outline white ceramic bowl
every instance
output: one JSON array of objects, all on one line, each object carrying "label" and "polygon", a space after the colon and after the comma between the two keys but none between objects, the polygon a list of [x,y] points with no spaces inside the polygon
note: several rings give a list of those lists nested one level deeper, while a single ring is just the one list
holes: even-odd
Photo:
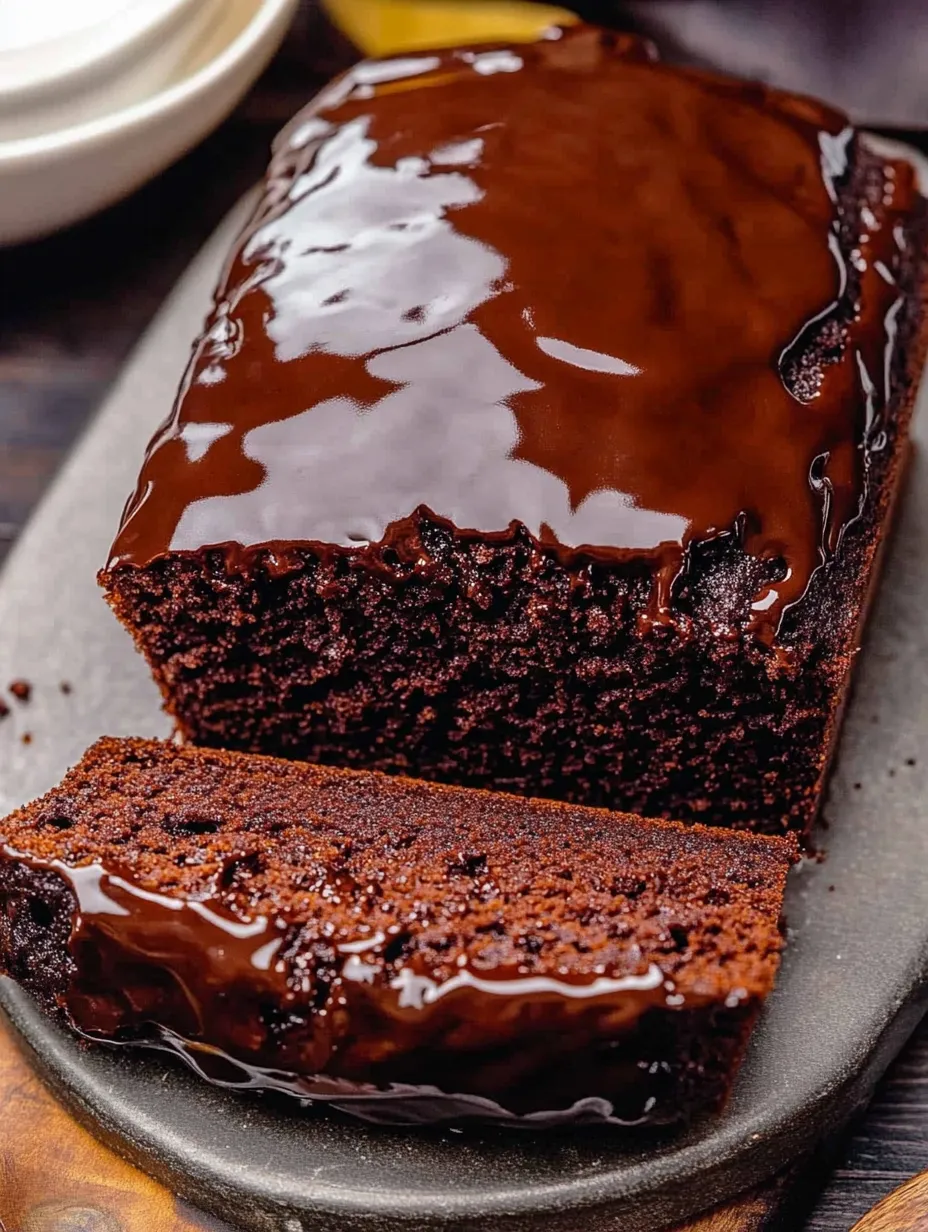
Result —
[{"label": "white ceramic bowl", "polygon": [[46,234],[89,215],[123,197],[188,151],[229,113],[268,62],[283,37],[295,11],[297,0],[212,0],[206,30],[196,46],[174,69],[174,80],[163,89],[126,107],[118,105],[96,118],[45,134],[0,142],[0,244],[10,244]]},{"label": "white ceramic bowl", "polygon": [[95,0],[91,4],[64,0],[7,0],[0,4],[0,106],[28,107],[36,94],[54,90],[59,96],[84,85],[87,77],[109,76],[120,61],[152,48],[182,25],[203,0]]},{"label": "white ceramic bowl", "polygon": [[[69,38],[63,35],[16,50],[0,51],[0,143],[46,135],[102,118],[147,99],[183,78],[194,63],[202,63],[201,50],[205,43],[215,47],[214,31],[226,0],[125,0],[129,7],[122,10],[123,21],[88,27]],[[19,71],[6,73],[11,64]]]}]

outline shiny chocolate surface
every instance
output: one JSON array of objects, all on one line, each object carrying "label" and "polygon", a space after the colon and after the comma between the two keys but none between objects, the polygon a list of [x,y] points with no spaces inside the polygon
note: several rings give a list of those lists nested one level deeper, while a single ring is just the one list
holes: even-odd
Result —
[{"label": "shiny chocolate surface", "polygon": [[247,568],[256,548],[285,563],[288,545],[307,544],[361,555],[384,542],[403,551],[405,524],[421,508],[464,533],[504,537],[517,524],[564,560],[647,561],[653,575],[652,614],[667,619],[690,544],[734,533],[749,554],[778,563],[753,600],[749,627],[769,640],[863,507],[870,458],[881,449],[896,316],[903,302],[895,278],[914,191],[910,167],[865,153],[843,115],[814,102],[750,84],[652,63],[644,43],[580,27],[526,47],[447,52],[361,64],[322,93],[279,138],[264,199],[228,262],[207,329],[195,349],[174,413],[152,443],[109,564],[142,566],[165,554],[221,545],[232,568]]},{"label": "shiny chocolate surface", "polygon": [[661,1053],[649,1012],[716,1009],[752,1016],[755,1000],[737,988],[724,997],[697,986],[682,992],[654,960],[617,974],[560,970],[525,975],[515,966],[475,966],[459,960],[452,975],[390,958],[398,929],[372,932],[361,924],[353,941],[326,930],[325,942],[280,918],[239,918],[222,899],[183,898],[147,891],[126,870],[29,856],[5,845],[0,858],[64,880],[74,899],[69,945],[73,969],[62,1003],[71,1026],[91,1040],[158,1047],[173,1052],[204,1078],[219,1085],[264,1090],[345,1107],[368,1119],[408,1123],[467,1118],[506,1120],[527,1111],[533,1124],[608,1118],[622,1124],[672,1121],[687,1110],[673,1102],[673,1079],[668,1065],[641,1065],[639,1056]]}]

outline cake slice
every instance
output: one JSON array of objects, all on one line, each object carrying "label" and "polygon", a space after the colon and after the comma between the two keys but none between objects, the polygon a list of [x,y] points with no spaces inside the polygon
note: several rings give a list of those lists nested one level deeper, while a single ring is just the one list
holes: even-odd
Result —
[{"label": "cake slice", "polygon": [[298,1093],[370,1108],[389,1089],[401,1102],[425,1086],[427,1113],[409,1112],[410,1119],[564,1110],[585,1099],[611,1103],[614,1117],[637,1124],[670,1122],[722,1104],[779,963],[782,892],[794,849],[788,842],[402,778],[134,739],[102,739],[50,794],[0,822],[0,966],[54,1013],[87,1035],[106,1040],[155,1040],[200,1057],[201,1070],[224,1055],[245,1068],[253,1085],[287,1086]]},{"label": "cake slice", "polygon": [[262,201],[230,255],[171,417],[152,442],[101,579],[110,603],[145,655],[181,732],[194,742],[774,832],[809,830],[819,803],[904,460],[910,416],[923,362],[926,210],[909,163],[875,154],[843,115],[818,102],[749,83],[653,62],[642,42],[579,27],[526,46],[477,48],[362,63],[321,94],[278,138]]}]

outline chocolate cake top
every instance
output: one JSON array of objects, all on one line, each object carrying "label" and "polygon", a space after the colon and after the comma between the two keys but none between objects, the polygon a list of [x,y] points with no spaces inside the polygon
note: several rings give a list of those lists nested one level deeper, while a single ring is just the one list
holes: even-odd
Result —
[{"label": "chocolate cake top", "polygon": [[277,142],[265,195],[225,268],[207,329],[195,348],[173,416],[152,442],[109,563],[143,566],[163,554],[223,545],[231,568],[249,561],[249,549],[312,544],[354,553],[385,542],[402,550],[409,517],[422,507],[464,533],[504,537],[520,525],[567,560],[646,561],[653,570],[655,612],[666,613],[690,543],[734,533],[750,554],[782,563],[753,599],[751,628],[769,636],[862,507],[869,456],[885,444],[882,421],[895,320],[902,220],[916,199],[911,168],[863,150],[844,116],[816,102],[747,83],[652,62],[645,43],[583,26],[525,46],[450,51],[362,63],[327,89],[289,125]]}]

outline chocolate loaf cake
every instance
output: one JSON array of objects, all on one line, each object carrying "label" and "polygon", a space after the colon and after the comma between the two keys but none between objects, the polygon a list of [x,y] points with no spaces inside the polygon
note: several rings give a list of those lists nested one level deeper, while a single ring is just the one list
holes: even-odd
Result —
[{"label": "chocolate loaf cake", "polygon": [[180,730],[189,741],[774,832],[808,829],[816,812],[905,455],[909,419],[922,366],[926,210],[909,164],[874,154],[841,114],[807,98],[652,61],[644,43],[581,27],[525,46],[454,51],[361,64],[320,95],[278,138],[262,202],[231,254],[171,417],[152,442],[101,579],[110,603],[147,658]]},{"label": "chocolate loaf cake", "polygon": [[[795,847],[787,841],[385,776],[140,740],[103,739],[51,793],[0,823],[0,967],[84,1034],[110,1040],[155,1040],[232,1071],[237,1064],[250,1085],[269,1085],[370,1110],[388,1089],[407,1108],[392,1120],[564,1109],[583,1099],[612,1103],[614,1117],[636,1123],[664,1123],[722,1103],[779,962],[782,889]],[[425,1114],[409,1088],[426,1086]]]}]

